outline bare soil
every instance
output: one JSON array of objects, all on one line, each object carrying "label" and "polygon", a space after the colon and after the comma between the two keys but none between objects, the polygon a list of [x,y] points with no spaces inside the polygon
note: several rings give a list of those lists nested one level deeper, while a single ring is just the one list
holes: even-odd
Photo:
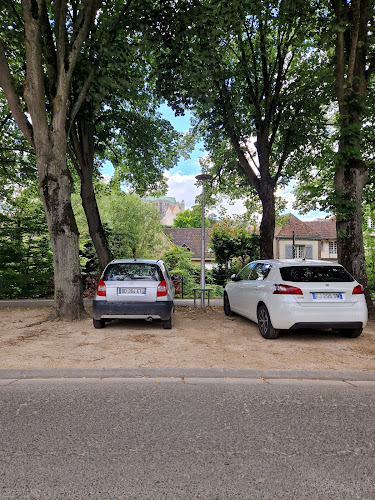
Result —
[{"label": "bare soil", "polygon": [[260,335],[256,324],[238,316],[226,317],[220,307],[200,308],[181,306],[176,308],[172,330],[164,330],[161,321],[146,322],[142,320],[118,320],[107,323],[104,329],[94,329],[91,317],[91,309],[87,307],[88,318],[77,322],[53,321],[47,320],[49,308],[1,308],[0,313],[0,369],[108,368],[157,367],[176,368],[295,369],[360,370],[375,370],[375,321],[370,321],[362,335],[355,339],[343,339],[338,333],[306,330],[283,333],[277,340],[265,340]]}]

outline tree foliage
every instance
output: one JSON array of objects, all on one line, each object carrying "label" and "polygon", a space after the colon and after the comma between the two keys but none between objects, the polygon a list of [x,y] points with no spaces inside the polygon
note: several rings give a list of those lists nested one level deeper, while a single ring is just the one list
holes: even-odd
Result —
[{"label": "tree foliage", "polygon": [[134,194],[118,191],[112,193],[108,196],[101,197],[98,201],[103,220],[108,232],[108,238],[112,252],[115,258],[149,258],[159,256],[163,245],[163,232],[160,223],[160,214],[157,208],[150,203],[143,202],[139,196]]},{"label": "tree foliage", "polygon": [[215,261],[220,265],[228,268],[229,263],[237,257],[240,261],[243,266],[246,260],[256,260],[259,256],[259,235],[255,232],[255,228],[252,229],[245,225],[236,225],[232,219],[227,219],[214,224],[210,237],[210,245],[215,255]]},{"label": "tree foliage", "polygon": [[35,186],[25,188],[19,187],[10,191],[11,195],[0,197],[0,266],[1,296],[8,298],[31,297],[42,297],[50,295],[53,289],[52,279],[53,275],[53,258],[42,203]]},{"label": "tree foliage", "polygon": [[262,201],[261,252],[262,257],[272,257],[275,220],[275,188],[285,175],[285,182],[290,174],[285,168],[288,157],[304,144],[312,120],[319,121],[321,117],[320,107],[326,98],[321,81],[322,74],[321,67],[322,55],[314,48],[316,27],[313,22],[315,10],[310,2],[260,1],[249,0],[231,2],[206,0],[201,2],[163,2],[158,19],[163,19],[155,25],[155,38],[165,40],[156,54],[158,83],[161,92],[178,113],[186,106],[193,110],[205,139],[205,143],[219,183],[224,171],[233,180],[229,184],[252,187]]},{"label": "tree foliage", "polygon": [[[195,205],[191,209],[187,209],[177,214],[177,215],[173,222],[173,227],[180,228],[202,228],[202,211],[201,206]],[[205,216],[205,227],[211,227],[211,222],[209,218]]]}]

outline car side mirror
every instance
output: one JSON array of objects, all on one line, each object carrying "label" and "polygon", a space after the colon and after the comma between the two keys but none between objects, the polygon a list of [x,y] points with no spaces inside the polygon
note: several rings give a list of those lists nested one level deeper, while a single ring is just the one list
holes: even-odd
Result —
[{"label": "car side mirror", "polygon": [[238,281],[237,275],[236,274],[232,274],[234,275],[231,275],[231,280],[234,281]]}]

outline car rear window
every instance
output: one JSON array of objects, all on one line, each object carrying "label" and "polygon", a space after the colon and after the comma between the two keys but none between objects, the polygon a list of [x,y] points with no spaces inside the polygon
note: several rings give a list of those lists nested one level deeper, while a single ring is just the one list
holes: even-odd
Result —
[{"label": "car rear window", "polygon": [[307,265],[305,266],[298,266],[284,267],[280,268],[280,272],[281,276],[284,281],[299,282],[350,282],[354,281],[353,277],[341,266],[311,266]]},{"label": "car rear window", "polygon": [[104,281],[119,281],[142,280],[162,281],[164,278],[161,269],[157,264],[147,263],[117,263],[111,264],[106,268],[103,278]]}]

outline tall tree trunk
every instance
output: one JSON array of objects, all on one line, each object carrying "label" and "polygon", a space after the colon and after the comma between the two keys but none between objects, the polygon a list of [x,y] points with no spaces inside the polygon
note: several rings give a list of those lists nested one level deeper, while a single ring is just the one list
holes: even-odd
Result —
[{"label": "tall tree trunk", "polygon": [[336,223],[338,248],[338,261],[364,286],[367,303],[372,306],[371,297],[368,288],[363,241],[362,226],[362,192],[368,176],[367,170],[363,162],[358,161],[357,165],[353,165],[343,170],[339,170],[335,175],[335,186],[338,192],[345,196],[344,200],[348,202],[347,206],[352,207],[351,211],[346,216],[342,215],[338,216]]},{"label": "tall tree trunk", "polygon": [[101,220],[98,208],[92,180],[92,174],[89,169],[83,166],[82,170],[81,187],[81,198],[87,221],[91,238],[94,245],[101,269],[103,269],[113,257],[112,253],[109,248],[108,242]]},{"label": "tall tree trunk", "polygon": [[75,127],[72,127],[71,134],[74,153],[74,164],[80,177],[81,185],[81,195],[82,203],[86,217],[91,238],[96,251],[100,266],[102,270],[113,257],[102,223],[99,212],[93,185],[94,157],[94,129],[93,118],[89,112],[89,116],[85,118],[81,116],[77,117],[78,136]]},{"label": "tall tree trunk", "polygon": [[362,229],[362,193],[368,178],[368,168],[362,159],[361,142],[363,114],[362,110],[365,103],[369,75],[367,73],[367,38],[369,10],[368,0],[356,0],[348,4],[335,0],[331,0],[336,18],[336,25],[340,26],[336,33],[336,39],[335,52],[336,56],[335,75],[335,91],[339,107],[339,129],[340,135],[334,184],[336,193],[336,204],[338,255],[339,262],[364,286],[366,298],[370,313],[374,314],[374,308],[368,288]]},{"label": "tall tree trunk", "polygon": [[61,43],[57,43],[57,70],[56,87],[51,112],[47,113],[45,82],[45,76],[43,72],[43,58],[42,27],[45,4],[41,1],[22,0],[25,32],[26,64],[26,77],[24,95],[28,111],[32,119],[33,143],[36,153],[39,181],[39,189],[44,205],[54,259],[54,276],[55,298],[53,315],[69,320],[79,319],[84,313],[81,274],[78,243],[78,232],[71,204],[71,180],[66,161],[67,147],[66,122],[69,103],[68,96],[72,69],[74,65],[73,58],[70,59],[70,65],[64,63],[65,53],[65,39],[59,39],[65,29],[65,18],[67,3],[60,3],[59,22],[57,28],[57,37]]},{"label": "tall tree trunk", "polygon": [[[47,139],[43,145],[39,145],[37,159],[40,183],[39,184],[40,193],[43,200],[53,253],[54,267],[54,279],[55,301],[52,316],[72,320],[78,319],[84,315],[84,311],[82,295],[82,285],[78,246],[78,231],[71,204],[71,181],[66,162],[66,154],[55,144]],[[59,141],[61,146],[63,141]]]},{"label": "tall tree trunk", "polygon": [[260,228],[260,258],[265,259],[271,259],[274,257],[273,244],[275,228],[275,200],[273,184],[264,181],[260,183],[258,194],[262,204],[262,216]]}]

